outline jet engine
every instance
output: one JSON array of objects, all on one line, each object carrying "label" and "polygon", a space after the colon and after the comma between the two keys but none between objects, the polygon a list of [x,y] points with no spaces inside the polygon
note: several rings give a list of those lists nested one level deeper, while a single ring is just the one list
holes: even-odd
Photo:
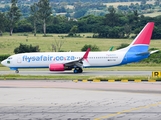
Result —
[{"label": "jet engine", "polygon": [[49,70],[52,71],[64,71],[65,69],[64,64],[50,64],[49,66]]}]

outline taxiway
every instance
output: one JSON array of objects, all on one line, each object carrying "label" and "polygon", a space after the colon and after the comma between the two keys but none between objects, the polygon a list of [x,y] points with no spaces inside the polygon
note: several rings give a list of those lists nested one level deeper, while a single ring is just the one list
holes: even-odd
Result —
[{"label": "taxiway", "polygon": [[130,120],[135,120],[139,119],[146,120],[150,120],[154,119],[156,120],[160,120],[161,116],[161,83],[136,83],[132,82],[124,83],[114,83],[102,82],[98,83],[90,82],[83,83],[83,82],[61,81],[54,81],[50,80],[42,81],[31,81],[23,80],[25,81],[17,80],[4,80],[0,82],[0,119],[6,120],[9,119],[17,119],[26,120],[30,119],[55,120]]},{"label": "taxiway", "polygon": [[[38,70],[32,71],[34,70],[30,71],[28,70],[26,71],[22,70],[24,71],[19,71],[21,72],[17,74],[23,75],[87,75],[85,76],[92,75],[106,75],[104,76],[113,75],[128,75],[133,76],[131,75],[135,76],[137,75],[139,76],[143,76],[145,75],[148,76],[146,75],[150,76],[152,75],[152,71],[84,71],[83,73],[75,74],[73,72],[73,71],[55,72],[45,71],[36,71]],[[15,74],[15,72],[13,71],[0,71],[0,75],[9,74]]]}]

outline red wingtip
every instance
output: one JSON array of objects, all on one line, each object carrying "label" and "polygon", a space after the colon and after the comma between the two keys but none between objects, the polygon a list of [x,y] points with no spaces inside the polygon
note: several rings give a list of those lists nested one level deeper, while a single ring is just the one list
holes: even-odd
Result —
[{"label": "red wingtip", "polygon": [[90,49],[89,47],[83,57],[83,59],[87,59]]},{"label": "red wingtip", "polygon": [[135,39],[133,43],[131,44],[133,45],[140,44],[144,44],[149,45],[150,43],[150,41],[152,34],[154,26],[154,22],[150,22],[146,24],[146,25],[138,35]]}]

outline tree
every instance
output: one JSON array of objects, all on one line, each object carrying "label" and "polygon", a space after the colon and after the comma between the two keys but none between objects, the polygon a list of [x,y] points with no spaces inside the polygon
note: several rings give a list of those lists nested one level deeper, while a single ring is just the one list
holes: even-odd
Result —
[{"label": "tree", "polygon": [[146,0],[141,0],[141,4],[145,5],[146,4]]},{"label": "tree", "polygon": [[103,38],[108,38],[109,37],[109,33],[110,27],[108,26],[101,26],[96,28],[98,33],[98,37]]},{"label": "tree", "polygon": [[138,10],[134,10],[133,13],[134,14],[133,18],[135,23],[137,23],[139,21],[139,17]]},{"label": "tree", "polygon": [[134,28],[140,27],[138,26],[137,26],[139,22],[139,15],[137,10],[133,10],[133,13],[129,13],[127,16],[128,20],[128,25],[129,23],[131,27],[132,26]]},{"label": "tree", "polygon": [[6,22],[6,17],[4,13],[0,12],[0,36],[2,36],[2,32],[5,30]]},{"label": "tree", "polygon": [[19,9],[16,4],[17,4],[17,0],[11,0],[11,6],[9,12],[7,12],[8,26],[9,24],[10,32],[10,36],[12,36],[13,30],[16,24],[20,18],[21,14]]},{"label": "tree", "polygon": [[106,14],[105,17],[105,24],[111,27],[112,27],[116,26],[119,22],[119,17],[117,13],[116,12],[115,8],[114,7],[110,7],[108,8],[109,14]]},{"label": "tree", "polygon": [[155,3],[153,3],[157,6],[160,5],[161,0],[160,2],[160,0],[155,0]]},{"label": "tree", "polygon": [[51,13],[51,9],[50,5],[49,0],[41,0],[37,3],[38,9],[38,15],[39,19],[43,22],[43,28],[44,36],[46,36],[46,24],[47,20],[50,16],[52,12]]},{"label": "tree", "polygon": [[87,9],[85,8],[81,9],[80,9],[74,13],[74,18],[79,18],[84,16],[87,11]]},{"label": "tree", "polygon": [[26,19],[22,19],[19,21],[18,22],[15,27],[14,31],[17,32],[31,32],[33,29],[31,23]]},{"label": "tree", "polygon": [[118,50],[126,47],[130,45],[126,43],[122,43],[121,45],[116,48]]},{"label": "tree", "polygon": [[131,31],[131,26],[127,24],[125,24],[124,27],[124,31],[126,35],[127,38],[129,38]]},{"label": "tree", "polygon": [[51,45],[52,47],[52,51],[57,52],[57,51],[60,52],[61,48],[65,41],[63,38],[58,40],[55,39],[53,44]]},{"label": "tree", "polygon": [[100,51],[99,47],[95,45],[86,45],[88,44],[84,45],[82,49],[80,50],[82,51],[86,51],[89,47],[91,51]]},{"label": "tree", "polygon": [[36,36],[37,30],[38,14],[38,8],[36,3],[34,3],[34,4],[30,6],[31,19],[32,18],[33,18],[33,22],[34,32],[34,36]]},{"label": "tree", "polygon": [[154,29],[154,31],[152,35],[152,39],[160,39],[161,37],[161,31],[160,26],[156,26]]},{"label": "tree", "polygon": [[76,36],[76,34],[78,31],[78,26],[75,25],[70,29],[70,33],[67,35],[72,36]]},{"label": "tree", "polygon": [[21,44],[21,42],[18,48],[17,46],[14,50],[14,52],[15,54],[20,53],[33,52],[39,52],[40,51],[39,46],[32,46],[31,44],[29,45]]}]

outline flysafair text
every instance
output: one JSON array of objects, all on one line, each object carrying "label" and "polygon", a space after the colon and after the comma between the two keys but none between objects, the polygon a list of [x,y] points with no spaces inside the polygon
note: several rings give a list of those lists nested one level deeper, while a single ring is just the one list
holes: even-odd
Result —
[{"label": "flysafair text", "polygon": [[22,57],[22,61],[31,62],[44,61],[68,61],[75,60],[75,57],[73,56],[54,56],[56,57],[49,55],[45,55],[33,56],[29,56],[25,55]]}]

